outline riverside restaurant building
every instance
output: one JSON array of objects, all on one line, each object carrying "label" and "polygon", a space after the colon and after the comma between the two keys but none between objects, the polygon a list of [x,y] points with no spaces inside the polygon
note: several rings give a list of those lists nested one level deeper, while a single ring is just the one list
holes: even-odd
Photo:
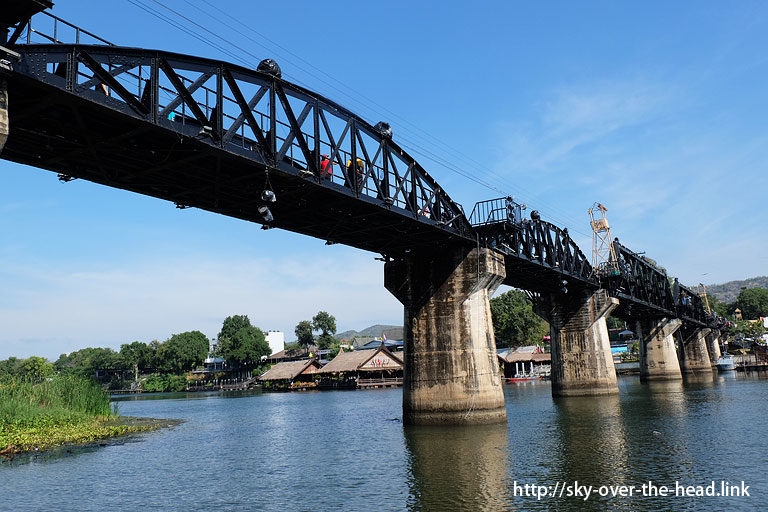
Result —
[{"label": "riverside restaurant building", "polygon": [[258,378],[266,389],[279,390],[294,390],[316,388],[315,375],[321,367],[321,363],[316,359],[282,362],[275,365]]},{"label": "riverside restaurant building", "polygon": [[316,372],[319,379],[318,386],[323,389],[345,389],[391,387],[402,385],[403,377],[403,361],[382,343],[378,348],[371,350],[358,350],[350,352],[340,352],[333,360]]}]

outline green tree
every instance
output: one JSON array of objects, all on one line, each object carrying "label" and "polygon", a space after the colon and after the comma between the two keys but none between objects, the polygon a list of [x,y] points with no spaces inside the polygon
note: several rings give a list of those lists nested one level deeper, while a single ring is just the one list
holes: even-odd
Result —
[{"label": "green tree", "polygon": [[320,311],[312,318],[312,329],[316,331],[321,331],[321,333],[318,337],[317,344],[320,349],[328,349],[336,341],[333,335],[336,333],[336,324],[335,317],[324,311]]},{"label": "green tree", "polygon": [[301,347],[307,348],[311,346],[314,342],[313,330],[311,322],[306,320],[303,320],[298,323],[295,329],[295,334],[297,338],[297,342]]},{"label": "green tree", "polygon": [[135,341],[129,344],[125,344],[121,345],[120,353],[120,357],[125,368],[131,368],[134,372],[134,380],[138,381],[139,372],[144,372],[153,367],[154,352],[146,343]]},{"label": "green tree", "polygon": [[223,358],[230,362],[242,367],[251,368],[259,364],[261,357],[270,355],[271,351],[269,346],[265,339],[264,333],[258,328],[251,326],[239,328],[233,335],[220,338],[219,352]]},{"label": "green tree", "polygon": [[21,372],[21,375],[35,381],[40,381],[54,374],[54,366],[44,358],[35,356],[31,356],[23,361],[20,368]]},{"label": "green tree", "polygon": [[729,314],[728,310],[729,306],[728,304],[722,301],[713,295],[707,294],[706,297],[708,301],[711,310],[720,316],[724,318]]},{"label": "green tree", "polygon": [[244,328],[253,327],[247,315],[233,315],[226,318],[223,323],[222,328],[217,337],[217,338],[220,343],[223,338],[233,338],[238,331]]},{"label": "green tree", "polygon": [[97,370],[105,370],[118,368],[122,367],[122,362],[119,354],[110,348],[88,347],[73,352],[68,355],[62,354],[57,361],[53,363],[56,370],[62,373],[90,377],[95,376]]},{"label": "green tree", "polygon": [[206,336],[197,330],[172,335],[166,342],[162,343],[158,351],[159,366],[163,371],[176,374],[180,374],[188,371],[203,363],[208,354],[209,346],[209,342]]},{"label": "green tree", "polygon": [[606,319],[607,329],[616,329],[625,330],[627,326],[625,321],[617,317],[609,316]]},{"label": "green tree", "polygon": [[759,319],[757,318],[768,316],[768,289],[756,287],[757,288],[742,288],[742,289],[733,305],[733,309],[740,308],[743,319]]},{"label": "green tree", "polygon": [[539,343],[544,335],[549,334],[549,324],[533,312],[532,304],[524,292],[517,290],[512,290],[490,300],[490,304],[495,335],[497,344],[501,344],[508,347],[512,347]]},{"label": "green tree", "polygon": [[746,320],[736,322],[732,332],[740,334],[749,339],[756,340],[764,334],[766,330],[763,326],[761,322],[750,322]]},{"label": "green tree", "polygon": [[21,371],[21,365],[24,360],[15,357],[11,357],[6,360],[0,361],[0,379],[8,377],[14,377],[19,375]]}]

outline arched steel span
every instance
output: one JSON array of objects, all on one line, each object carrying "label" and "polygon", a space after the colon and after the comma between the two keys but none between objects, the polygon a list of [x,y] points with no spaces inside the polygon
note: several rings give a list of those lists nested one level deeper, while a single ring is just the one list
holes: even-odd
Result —
[{"label": "arched steel span", "polygon": [[[452,200],[418,162],[394,141],[345,108],[321,96],[274,76],[215,60],[151,50],[87,45],[52,44],[48,45],[23,45],[22,56],[9,80],[9,92],[14,98],[14,127],[3,157],[104,184],[262,223],[260,191],[272,187],[279,201],[268,205],[275,219],[270,225],[385,254],[393,254],[415,245],[434,243],[438,239],[473,240],[473,234],[460,206]],[[320,175],[327,154],[333,174],[330,180]],[[351,196],[355,201],[340,203]]]},{"label": "arched steel span", "polygon": [[[452,200],[426,170],[394,141],[385,126],[373,126],[338,103],[272,74],[215,60],[155,50],[117,47],[48,13],[40,13],[53,21],[53,35],[32,28],[29,17],[13,25],[1,73],[8,84],[12,128],[1,158],[58,172],[62,180],[78,178],[172,201],[182,208],[191,206],[367,250],[397,258],[412,250],[436,250],[451,245],[483,245],[504,253],[508,284],[541,294],[607,288],[622,301],[623,315],[677,316],[700,326],[707,321],[697,294],[683,287],[693,302],[682,308],[666,275],[618,243],[622,274],[600,282],[587,259],[565,230],[537,218],[523,220],[519,212],[511,214],[508,198],[477,203],[470,224],[461,206]],[[75,42],[61,42],[62,28],[70,28]],[[49,40],[49,44],[33,44],[33,35]],[[264,191],[273,191],[277,200],[273,203]],[[87,38],[99,44],[79,44]]]}]

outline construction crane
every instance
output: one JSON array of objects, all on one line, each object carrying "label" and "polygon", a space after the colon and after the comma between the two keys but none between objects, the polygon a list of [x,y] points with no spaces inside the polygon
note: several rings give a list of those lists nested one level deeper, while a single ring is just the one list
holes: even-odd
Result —
[{"label": "construction crane", "polygon": [[699,283],[697,290],[699,295],[702,299],[704,303],[705,309],[708,315],[711,314],[711,310],[708,298],[706,286],[702,283]]},{"label": "construction crane", "polygon": [[619,275],[619,269],[616,254],[612,240],[609,224],[606,216],[607,208],[600,203],[595,202],[592,207],[588,211],[590,218],[590,222],[593,233],[593,248],[592,261],[593,273],[599,277],[607,277]]}]

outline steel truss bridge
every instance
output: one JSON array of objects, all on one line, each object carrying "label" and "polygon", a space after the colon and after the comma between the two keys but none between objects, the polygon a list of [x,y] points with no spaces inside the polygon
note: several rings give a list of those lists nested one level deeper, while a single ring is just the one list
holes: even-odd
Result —
[{"label": "steel truss bridge", "polygon": [[282,79],[274,67],[260,65],[256,71],[225,62],[168,52],[116,46],[43,10],[52,6],[49,0],[7,0],[0,17],[0,77],[8,83],[10,130],[2,155],[4,159],[57,172],[62,181],[78,178],[171,201],[181,208],[194,207],[262,224],[263,229],[280,228],[382,254],[385,258],[402,258],[413,252],[453,246],[483,246],[504,253],[507,273],[505,283],[538,294],[561,294],[606,289],[621,301],[618,315],[627,318],[652,317],[678,317],[694,327],[710,323],[697,292],[671,283],[666,274],[634,252],[615,241],[620,274],[600,279],[566,230],[540,219],[536,213],[523,220],[519,206],[510,197],[479,202],[467,218],[461,205],[452,200],[425,168],[395,142],[387,124],[372,125],[332,100]]}]

